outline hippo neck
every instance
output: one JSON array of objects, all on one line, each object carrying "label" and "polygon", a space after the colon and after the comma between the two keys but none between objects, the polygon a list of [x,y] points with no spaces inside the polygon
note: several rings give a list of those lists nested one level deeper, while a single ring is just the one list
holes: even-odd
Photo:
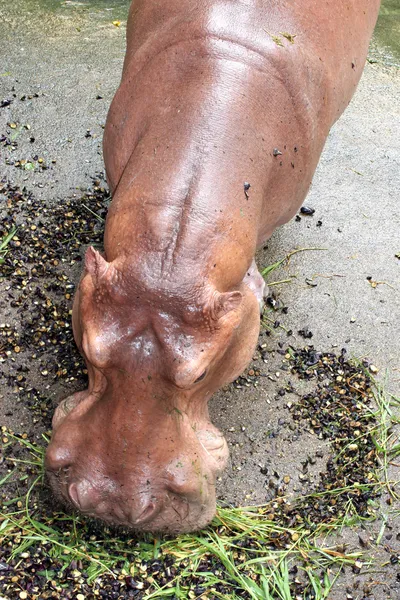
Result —
[{"label": "hippo neck", "polygon": [[[210,273],[222,292],[238,286],[251,262],[257,246],[257,223],[260,218],[264,190],[267,184],[266,168],[260,173],[244,150],[241,156],[237,142],[214,145],[205,132],[196,137],[182,135],[182,142],[179,148],[172,149],[169,143],[158,139],[158,131],[151,128],[139,141],[125,169],[110,207],[105,236],[105,248],[108,261],[114,260],[121,255],[131,255],[142,268],[151,271],[156,278],[170,278],[178,284],[183,276],[199,281]],[[245,182],[251,182],[249,190],[245,190]]]},{"label": "hippo neck", "polygon": [[[321,73],[313,78],[304,75],[289,47],[282,50],[267,34],[258,32],[258,42],[251,43],[228,32],[220,39],[201,18],[193,38],[188,31],[175,31],[171,24],[161,25],[156,38],[138,24],[137,41],[131,30],[122,81],[109,113],[105,135],[104,153],[108,178],[114,193],[106,228],[105,245],[108,260],[113,260],[121,254],[134,256],[158,278],[170,277],[178,284],[184,272],[202,279],[207,272],[225,290],[238,287],[252,260],[257,246],[270,236],[273,230],[292,216],[307,192],[329,124],[318,131],[315,125],[320,95]],[[157,47],[148,58],[149,41],[157,38]]]}]

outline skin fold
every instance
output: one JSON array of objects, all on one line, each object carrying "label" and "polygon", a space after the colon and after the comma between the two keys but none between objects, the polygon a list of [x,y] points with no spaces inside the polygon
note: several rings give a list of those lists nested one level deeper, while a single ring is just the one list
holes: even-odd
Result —
[{"label": "skin fold", "polygon": [[86,361],[89,377],[88,389],[67,398],[57,407],[53,421],[53,436],[45,458],[48,475],[57,496],[88,515],[143,531],[175,533],[199,529],[211,521],[215,511],[215,478],[226,465],[228,451],[224,437],[210,422],[207,405],[214,391],[238,377],[252,357],[259,331],[259,312],[265,287],[254,261],[255,250],[296,213],[305,198],[330,128],[348,104],[360,78],[380,4],[377,0],[300,1],[258,0],[133,0],[127,27],[127,47],[121,83],[109,110],[103,146],[107,176],[113,199],[107,216],[103,256],[90,247],[74,303],[73,320],[75,340]]}]

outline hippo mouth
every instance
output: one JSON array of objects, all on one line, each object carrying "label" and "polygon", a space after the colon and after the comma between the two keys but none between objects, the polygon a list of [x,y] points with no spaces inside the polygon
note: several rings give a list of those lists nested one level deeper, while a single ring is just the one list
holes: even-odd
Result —
[{"label": "hippo mouth", "polygon": [[144,494],[139,507],[136,503],[132,508],[126,500],[110,502],[106,494],[99,495],[99,499],[88,499],[85,493],[85,485],[91,488],[90,482],[68,483],[68,469],[63,469],[61,473],[47,471],[47,477],[58,501],[68,510],[77,510],[86,517],[101,521],[108,525],[126,528],[139,532],[157,532],[161,534],[175,534],[189,532],[203,528],[208,525],[215,513],[215,496],[212,490],[201,503],[191,501],[172,491],[168,491],[162,496],[153,494],[150,499],[148,493]]},{"label": "hippo mouth", "polygon": [[129,511],[128,504],[123,502],[110,504],[107,500],[107,498],[99,499],[94,506],[89,497],[89,503],[85,489],[86,485],[90,491],[92,487],[90,482],[83,480],[78,483],[71,483],[64,492],[67,495],[69,504],[82,513],[88,516],[99,519],[111,524],[116,524],[136,529],[143,529],[146,523],[154,520],[159,514],[163,510],[164,502],[156,501],[154,497],[151,501],[143,501],[141,506],[133,510]]}]

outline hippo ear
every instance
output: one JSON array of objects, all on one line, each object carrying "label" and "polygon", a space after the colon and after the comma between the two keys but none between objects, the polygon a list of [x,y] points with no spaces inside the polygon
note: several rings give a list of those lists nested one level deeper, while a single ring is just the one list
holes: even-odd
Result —
[{"label": "hippo ear", "polygon": [[221,318],[229,312],[238,308],[242,301],[242,294],[238,290],[233,292],[219,293],[217,292],[214,297],[213,302],[211,313],[214,320],[217,320]]},{"label": "hippo ear", "polygon": [[106,274],[110,266],[110,264],[102,257],[100,253],[91,246],[88,249],[85,256],[85,268],[90,274],[92,278],[95,285],[97,285],[102,277]]}]

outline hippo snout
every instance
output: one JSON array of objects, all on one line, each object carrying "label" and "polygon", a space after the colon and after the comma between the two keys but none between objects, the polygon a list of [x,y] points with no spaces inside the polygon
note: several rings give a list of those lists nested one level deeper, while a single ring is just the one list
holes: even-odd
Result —
[{"label": "hippo snout", "polygon": [[139,495],[139,501],[130,506],[119,499],[112,493],[105,494],[100,491],[88,480],[83,479],[79,481],[71,483],[67,488],[68,498],[76,508],[82,512],[104,520],[124,524],[132,527],[136,527],[140,526],[154,518],[156,513],[159,513],[164,503],[149,494],[144,493]]},{"label": "hippo snout", "polygon": [[[64,504],[80,511],[85,515],[110,523],[131,528],[136,530],[176,534],[200,529],[209,523],[215,512],[214,473],[205,473],[200,464],[194,469],[189,469],[182,459],[177,458],[161,472],[145,477],[132,474],[114,480],[95,460],[79,463],[76,458],[71,462],[72,456],[67,450],[49,447],[46,459],[46,469],[49,480],[55,494]],[[88,463],[92,465],[90,469]]]},{"label": "hippo snout", "polygon": [[113,491],[101,489],[95,484],[86,479],[82,479],[71,483],[60,482],[59,478],[52,472],[48,472],[49,478],[56,495],[62,498],[63,502],[77,509],[85,515],[102,520],[107,523],[128,527],[134,530],[176,534],[195,530],[206,526],[212,518],[215,512],[215,498],[213,494],[201,494],[201,499],[189,497],[184,493],[179,493],[166,488],[155,491],[139,488],[136,493],[132,493],[130,500],[118,490]]}]

